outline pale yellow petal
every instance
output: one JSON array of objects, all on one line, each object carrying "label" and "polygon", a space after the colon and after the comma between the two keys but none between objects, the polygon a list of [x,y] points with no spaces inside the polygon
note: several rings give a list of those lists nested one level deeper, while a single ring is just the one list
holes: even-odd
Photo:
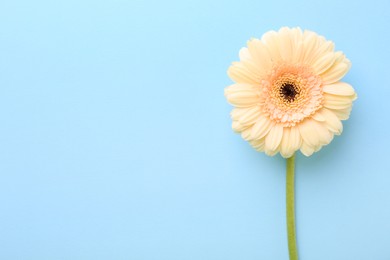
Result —
[{"label": "pale yellow petal", "polygon": [[233,120],[238,121],[238,120],[241,116],[252,108],[253,107],[247,107],[245,108],[235,108],[231,111],[230,115],[232,119]]},{"label": "pale yellow petal", "polygon": [[305,119],[297,125],[301,136],[304,142],[313,147],[315,147],[320,143],[320,139],[319,134],[315,125],[316,121],[308,119]]},{"label": "pale yellow petal", "polygon": [[347,72],[348,72],[349,68],[348,64],[342,63],[340,63],[332,69],[327,72],[324,73],[322,77],[322,81],[323,80],[325,84],[330,84],[338,81],[344,77]]},{"label": "pale yellow petal", "polygon": [[324,93],[323,98],[324,96],[324,107],[332,109],[344,109],[352,106],[352,102],[354,98],[354,96],[347,96],[333,95]]},{"label": "pale yellow petal", "polygon": [[243,60],[245,61],[235,62],[234,61],[230,67],[229,66],[228,73],[227,71],[229,77],[234,81],[238,83],[247,83],[255,85],[259,85],[261,79],[260,79],[258,74],[254,71],[253,70],[253,66],[249,66],[247,65],[251,62]]},{"label": "pale yellow petal", "polygon": [[348,96],[355,96],[355,92],[353,88],[350,84],[343,82],[336,82],[336,83],[325,85],[324,84],[323,91],[326,93],[335,95]]},{"label": "pale yellow petal", "polygon": [[248,49],[250,53],[251,57],[253,57],[253,61],[255,62],[258,67],[259,72],[261,75],[265,75],[272,67],[272,60],[267,48],[261,40],[255,39],[251,39],[253,40],[248,41]]},{"label": "pale yellow petal", "polygon": [[318,112],[314,113],[311,117],[317,121],[322,122],[324,122],[326,120],[324,116],[320,113],[316,113]]},{"label": "pale yellow petal", "polygon": [[256,91],[256,89],[259,90],[259,88],[257,88],[253,85],[245,83],[235,83],[237,84],[233,84],[225,88],[224,93],[226,95],[227,95],[243,91]]},{"label": "pale yellow petal", "polygon": [[290,144],[293,150],[298,150],[302,143],[302,139],[298,128],[297,126],[294,126],[290,128],[290,134],[292,138],[290,139],[291,143],[292,144]]},{"label": "pale yellow petal", "polygon": [[229,103],[235,106],[240,107],[250,107],[258,103],[259,99],[259,90],[257,89],[253,86],[249,84],[239,83],[237,83],[225,88],[225,95]]},{"label": "pale yellow petal", "polygon": [[274,123],[267,118],[263,116],[261,116],[253,126],[252,129],[251,135],[251,139],[260,139],[264,137],[270,130],[273,127]]},{"label": "pale yellow petal", "polygon": [[290,144],[291,144],[291,138],[292,138],[290,133],[291,131],[289,127],[285,127],[283,130],[283,134],[282,141],[280,144],[280,155],[285,158],[289,158],[290,157],[294,154],[295,150],[293,150]]},{"label": "pale yellow petal", "polygon": [[276,151],[282,139],[283,133],[283,126],[278,124],[275,124],[270,130],[268,134],[265,139],[265,151],[271,154],[275,151]]},{"label": "pale yellow petal", "polygon": [[248,48],[243,47],[243,48],[240,49],[239,53],[239,57],[241,61],[246,60],[250,60],[251,58],[251,56],[249,52]]},{"label": "pale yellow petal", "polygon": [[257,121],[261,114],[261,111],[259,106],[254,106],[252,107],[245,112],[247,113],[242,114],[240,118],[239,116],[239,122],[243,125],[252,125]]},{"label": "pale yellow petal", "polygon": [[313,64],[324,56],[330,53],[334,54],[334,43],[331,41],[326,41],[325,38],[321,37],[318,43],[318,46],[313,54],[311,58],[308,62],[308,64]]},{"label": "pale yellow petal", "polygon": [[335,56],[333,52],[329,52],[322,56],[313,63],[312,67],[316,73],[316,74],[320,74],[327,70],[333,65],[335,60]]},{"label": "pale yellow petal", "polygon": [[330,132],[325,124],[325,123],[312,122],[315,127],[318,134],[320,147],[323,145],[325,145],[329,144],[332,140],[334,135]]},{"label": "pale yellow petal", "polygon": [[247,129],[246,129],[241,132],[241,136],[243,139],[248,141],[250,138],[251,129],[249,128]]},{"label": "pale yellow petal", "polygon": [[254,91],[243,91],[239,92],[233,93],[226,95],[226,97],[229,103],[235,106],[240,107],[248,107],[256,105],[259,101],[259,97],[257,93]]},{"label": "pale yellow petal", "polygon": [[292,36],[293,36],[290,29],[287,27],[283,27],[279,30],[278,35],[278,44],[279,52],[283,61],[291,62],[292,58],[293,49],[292,48]]},{"label": "pale yellow petal", "polygon": [[352,108],[352,106],[349,107],[344,109],[328,109],[331,111],[341,120],[347,120],[349,118]]},{"label": "pale yellow petal", "polygon": [[299,27],[295,27],[291,29],[293,36],[295,42],[301,41],[303,36],[303,32],[301,28]]},{"label": "pale yellow petal", "polygon": [[265,138],[261,138],[263,139],[255,140],[250,141],[250,143],[255,150],[261,152],[265,151],[264,150],[265,144]]},{"label": "pale yellow petal", "polygon": [[297,41],[294,46],[294,50],[291,58],[291,62],[293,63],[297,63],[302,61],[304,56],[304,46],[303,41]]},{"label": "pale yellow petal", "polygon": [[302,31],[298,26],[297,28],[293,28],[291,31],[291,35],[292,39],[291,40],[292,48],[291,63],[296,63],[301,62],[302,59],[304,54],[303,35]]},{"label": "pale yellow petal", "polygon": [[249,128],[251,126],[245,126],[241,124],[237,121],[233,121],[232,124],[232,129],[237,133],[239,133]]},{"label": "pale yellow petal", "polygon": [[302,144],[300,148],[301,153],[308,157],[309,156],[311,156],[315,151],[315,149],[311,146],[306,143],[307,142],[302,142]]},{"label": "pale yellow petal", "polygon": [[323,108],[317,112],[321,113],[326,119],[326,125],[328,129],[334,133],[334,134],[339,135],[342,133],[343,127],[341,122],[337,116],[332,111],[325,108]]},{"label": "pale yellow petal", "polygon": [[281,61],[281,56],[278,47],[278,34],[274,31],[269,31],[262,36],[262,42],[265,43],[271,58],[274,63]]},{"label": "pale yellow petal", "polygon": [[318,145],[320,146],[315,147],[315,151],[313,152],[318,152],[322,147],[322,145]]},{"label": "pale yellow petal", "polygon": [[277,154],[278,152],[278,150],[267,150],[264,145],[264,150],[265,154],[267,154],[269,156],[273,156]]},{"label": "pale yellow petal", "polygon": [[351,64],[350,62],[345,56],[342,52],[336,52],[334,53],[335,57],[335,61],[333,65],[327,70],[320,75],[325,85],[330,84],[340,81],[341,78],[349,71]]},{"label": "pale yellow petal", "polygon": [[303,63],[310,64],[316,51],[317,46],[318,42],[318,36],[316,33],[309,31],[305,31],[303,35],[303,41],[304,51],[303,60],[302,58]]},{"label": "pale yellow petal", "polygon": [[282,157],[287,158],[291,157],[293,155],[294,151],[293,152],[289,144],[290,134],[290,129],[289,127],[285,127],[283,131],[283,135],[282,140],[280,146],[280,153]]},{"label": "pale yellow petal", "polygon": [[255,75],[256,80],[259,82],[261,82],[261,80],[264,76],[265,73],[266,75],[266,71],[265,71],[261,68],[252,60],[244,60],[240,62],[247,68],[247,70],[253,75]]},{"label": "pale yellow petal", "polygon": [[297,149],[298,150],[301,144],[301,138],[299,132],[299,130],[295,127],[285,127],[283,131],[283,135],[280,147],[280,152],[282,156],[282,157],[287,158],[291,157],[294,153]]}]

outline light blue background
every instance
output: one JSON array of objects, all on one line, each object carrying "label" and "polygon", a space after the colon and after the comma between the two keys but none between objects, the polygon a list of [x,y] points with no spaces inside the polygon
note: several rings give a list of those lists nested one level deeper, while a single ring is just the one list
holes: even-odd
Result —
[{"label": "light blue background", "polygon": [[239,49],[252,37],[260,37],[264,32],[286,25],[311,29],[334,41],[337,49],[345,52],[354,65],[345,80],[353,84],[359,95],[350,118],[344,125],[344,134],[309,159],[299,154],[297,159],[296,202],[298,244],[302,260],[390,260],[390,210],[389,129],[390,109],[389,62],[390,30],[389,1],[258,1],[158,0],[56,1],[2,0],[0,7],[0,259],[51,259],[218,260],[288,259],[285,223],[285,187],[284,160],[279,156],[271,158],[256,152],[231,130],[230,108],[223,95],[223,88],[231,83],[226,73],[229,64],[237,59]]}]

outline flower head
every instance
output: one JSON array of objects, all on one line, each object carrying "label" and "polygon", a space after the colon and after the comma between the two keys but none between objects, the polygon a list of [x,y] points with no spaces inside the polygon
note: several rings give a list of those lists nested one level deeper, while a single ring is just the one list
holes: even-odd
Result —
[{"label": "flower head", "polygon": [[285,158],[291,157],[298,149],[305,155],[309,156],[331,142],[334,135],[342,134],[342,120],[348,119],[353,103],[357,96],[352,86],[339,80],[349,71],[351,63],[341,51],[334,52],[334,43],[311,31],[303,31],[299,28],[291,28],[283,27],[278,32],[272,31],[265,33],[261,39],[252,39],[248,41],[247,47],[240,50],[240,61],[232,64],[228,71],[228,76],[237,83],[225,88],[225,95],[228,101],[235,107],[231,113],[233,122],[232,127],[237,132],[257,150],[272,156],[279,152]]}]

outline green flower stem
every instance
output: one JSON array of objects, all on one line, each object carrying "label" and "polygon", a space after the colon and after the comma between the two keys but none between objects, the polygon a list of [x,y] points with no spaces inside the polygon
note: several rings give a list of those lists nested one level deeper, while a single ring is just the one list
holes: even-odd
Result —
[{"label": "green flower stem", "polygon": [[289,256],[290,260],[298,260],[298,252],[296,242],[295,224],[295,220],[294,189],[295,184],[294,183],[294,179],[295,157],[295,153],[293,156],[287,159],[286,170],[286,204],[287,224],[288,244],[289,252]]}]

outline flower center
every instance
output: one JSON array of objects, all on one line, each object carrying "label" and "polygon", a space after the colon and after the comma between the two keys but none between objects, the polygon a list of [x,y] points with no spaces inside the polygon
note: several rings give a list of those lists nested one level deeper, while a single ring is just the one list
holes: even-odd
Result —
[{"label": "flower center", "polygon": [[291,82],[286,82],[284,83],[283,83],[279,91],[280,93],[280,95],[285,101],[290,102],[294,101],[296,96],[299,94],[299,91],[295,84]]},{"label": "flower center", "polygon": [[262,93],[260,103],[264,113],[273,121],[287,127],[293,126],[313,114],[322,107],[323,98],[322,85],[322,81],[320,77],[314,73],[310,67],[298,64],[289,64],[284,63],[280,64],[276,64],[267,76],[262,82]]}]

